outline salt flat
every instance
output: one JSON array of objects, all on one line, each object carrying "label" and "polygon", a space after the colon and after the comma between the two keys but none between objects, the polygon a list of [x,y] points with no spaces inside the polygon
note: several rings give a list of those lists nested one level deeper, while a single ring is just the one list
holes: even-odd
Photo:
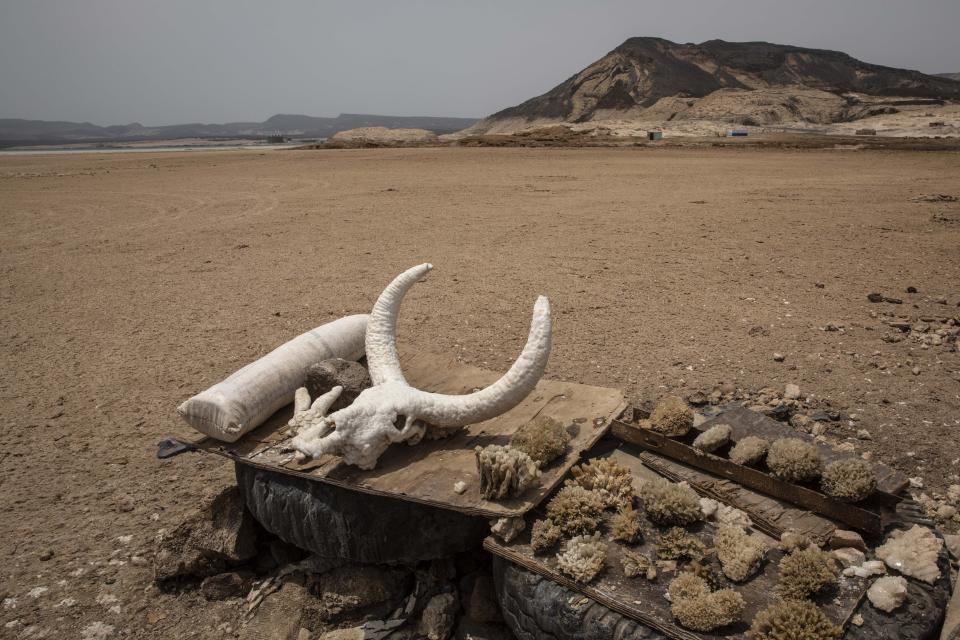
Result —
[{"label": "salt flat", "polygon": [[[632,398],[650,401],[669,391],[684,394],[728,381],[750,390],[793,383],[858,419],[831,423],[830,436],[840,442],[866,428],[873,439],[851,441],[936,490],[958,480],[960,448],[960,358],[949,342],[927,348],[911,339],[885,343],[881,311],[938,319],[960,316],[960,202],[915,202],[920,194],[960,195],[960,154],[948,153],[699,149],[435,149],[152,153],[1,157],[0,162],[0,280],[2,340],[0,458],[0,594],[17,602],[3,617],[50,629],[53,638],[100,619],[139,637],[205,636],[239,615],[233,605],[155,592],[150,567],[130,557],[149,557],[157,530],[173,528],[201,495],[231,482],[232,469],[220,461],[185,455],[163,463],[153,458],[156,442],[179,426],[174,409],[178,403],[296,334],[343,314],[366,311],[392,276],[417,263],[431,261],[437,268],[406,297],[400,327],[400,341],[425,349],[457,353],[466,362],[500,370],[509,366],[522,346],[536,294],[549,295],[555,313],[554,348],[547,376],[621,388]],[[102,592],[119,597],[122,616],[95,601]],[[871,291],[902,299],[901,305],[867,302]],[[40,585],[49,589],[34,598],[27,593]],[[77,604],[53,608],[68,596]]]}]

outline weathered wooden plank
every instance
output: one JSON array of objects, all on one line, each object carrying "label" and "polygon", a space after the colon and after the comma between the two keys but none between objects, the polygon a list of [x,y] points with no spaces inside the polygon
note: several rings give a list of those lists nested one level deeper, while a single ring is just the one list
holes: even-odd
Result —
[{"label": "weathered wooden plank", "polygon": [[[521,515],[539,503],[561,480],[568,470],[608,431],[610,421],[626,407],[620,390],[544,379],[522,403],[502,416],[464,428],[448,438],[422,442],[415,446],[393,445],[380,459],[375,469],[366,471],[342,464],[339,458],[328,456],[302,465],[294,462],[292,453],[283,450],[283,429],[292,412],[291,406],[281,410],[266,423],[235,443],[223,443],[208,438],[195,443],[199,450],[228,457],[240,463],[323,482],[362,492],[386,496],[492,518]],[[574,435],[566,455],[546,468],[537,484],[519,498],[500,501],[486,501],[480,495],[474,448],[491,444],[506,444],[517,429],[537,415],[548,415],[569,426]],[[488,385],[503,374],[455,362],[455,358],[426,353],[401,352],[405,375],[412,385],[423,390],[441,393],[461,394]],[[468,486],[463,494],[455,493],[454,486],[460,480]]]},{"label": "weathered wooden plank", "polygon": [[[757,435],[773,440],[782,437],[798,437],[805,434],[798,434],[771,419],[742,407],[737,406],[702,424],[683,440],[668,438],[650,430],[616,421],[611,429],[614,436],[661,455],[730,480],[779,499],[787,501],[871,534],[880,534],[893,515],[893,507],[900,498],[884,491],[878,491],[869,499],[856,505],[837,501],[814,488],[783,481],[761,470],[736,464],[724,457],[700,453],[688,444],[697,434],[716,424],[730,424],[734,441],[749,435]],[[899,474],[882,465],[876,465],[879,480],[887,488],[900,486]],[[847,457],[818,444],[826,461]]]}]

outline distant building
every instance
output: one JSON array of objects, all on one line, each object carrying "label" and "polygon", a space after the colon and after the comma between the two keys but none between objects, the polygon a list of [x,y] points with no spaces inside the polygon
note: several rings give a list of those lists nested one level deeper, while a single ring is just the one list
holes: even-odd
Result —
[{"label": "distant building", "polygon": [[657,141],[662,139],[663,135],[662,131],[649,131],[647,135],[648,139],[652,141]]},{"label": "distant building", "polygon": [[750,134],[747,130],[741,129],[734,129],[728,131],[727,134],[728,137],[746,137]]},{"label": "distant building", "polygon": [[269,144],[281,144],[287,141],[285,137],[281,134],[277,133],[277,134],[268,135],[266,138],[266,142]]}]

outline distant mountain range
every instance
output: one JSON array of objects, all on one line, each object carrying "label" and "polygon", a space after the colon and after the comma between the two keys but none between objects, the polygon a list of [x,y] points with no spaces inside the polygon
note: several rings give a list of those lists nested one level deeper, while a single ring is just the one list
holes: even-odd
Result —
[{"label": "distant mountain range", "polygon": [[416,128],[429,130],[439,134],[455,132],[476,123],[476,119],[443,117],[410,117],[355,114],[341,114],[334,118],[299,115],[277,114],[263,122],[240,122],[221,124],[192,123],[152,127],[136,123],[103,127],[88,123],[15,119],[0,119],[0,147],[49,144],[97,143],[194,138],[258,138],[277,133],[294,138],[327,138],[340,131],[362,127]]},{"label": "distant mountain range", "polygon": [[960,73],[940,73],[938,74],[933,74],[937,77],[947,78],[951,80],[960,81]]},{"label": "distant mountain range", "polygon": [[865,63],[841,52],[759,42],[726,42],[722,40],[680,44],[656,37],[634,37],[544,94],[498,112],[481,121],[465,133],[511,132],[530,124],[573,123],[615,119],[696,118],[731,119],[736,111],[741,120],[764,124],[792,121],[827,122],[860,117],[851,111],[867,112],[854,94],[885,97],[889,99],[960,100],[960,85],[954,73],[937,76]]}]

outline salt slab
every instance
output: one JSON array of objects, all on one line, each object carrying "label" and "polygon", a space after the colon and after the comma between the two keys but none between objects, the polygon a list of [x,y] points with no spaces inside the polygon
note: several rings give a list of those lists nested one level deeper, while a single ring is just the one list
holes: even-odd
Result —
[{"label": "salt slab", "polygon": [[898,576],[886,576],[876,580],[867,591],[867,595],[870,601],[876,608],[886,612],[891,612],[901,605],[905,601],[907,594],[907,582],[905,578]]},{"label": "salt slab", "polygon": [[876,556],[880,558],[891,568],[896,570],[905,575],[933,584],[940,575],[940,570],[937,564],[938,554],[943,545],[943,541],[927,528],[919,525],[915,525],[907,531],[899,530],[893,531],[884,544],[876,549]]}]

